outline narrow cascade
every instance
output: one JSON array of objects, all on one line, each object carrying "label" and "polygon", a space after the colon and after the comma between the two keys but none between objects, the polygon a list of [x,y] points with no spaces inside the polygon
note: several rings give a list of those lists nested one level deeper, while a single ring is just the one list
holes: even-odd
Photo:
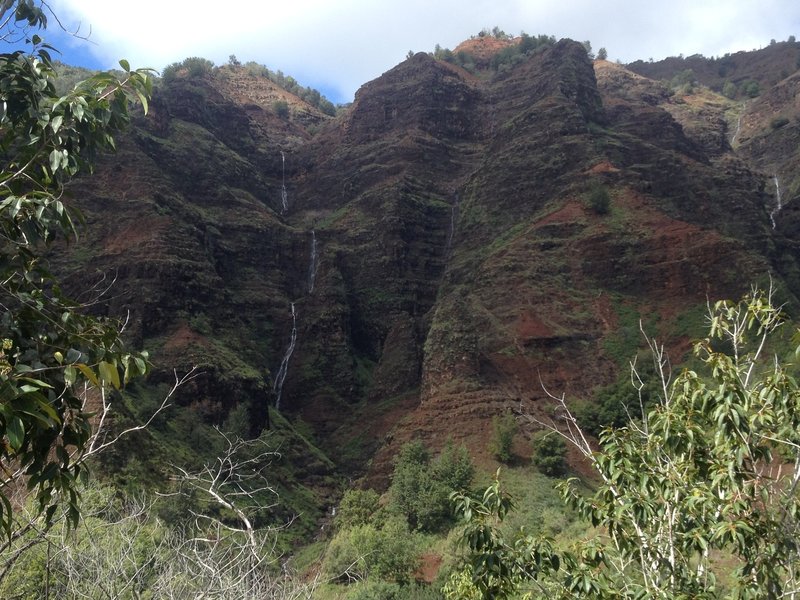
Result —
[{"label": "narrow cascade", "polygon": [[453,204],[451,206],[451,210],[450,221],[447,238],[446,245],[446,249],[448,253],[451,248],[455,231],[455,226],[458,218],[460,198],[456,192]]},{"label": "narrow cascade", "polygon": [[733,146],[740,132],[742,120],[747,103],[745,102],[742,106],[742,111],[738,117],[736,129],[730,141],[730,145]]},{"label": "narrow cascade", "polygon": [[317,243],[314,230],[312,228],[311,233],[312,238],[311,243],[311,250],[309,272],[309,294],[313,293],[314,289],[317,266]]},{"label": "narrow cascade", "polygon": [[774,175],[773,182],[775,186],[776,194],[776,205],[774,209],[770,212],[770,219],[772,224],[772,228],[775,229],[776,227],[776,223],[775,219],[778,213],[782,208],[782,203],[780,185],[779,179],[777,175]]},{"label": "narrow cascade", "polygon": [[282,182],[281,193],[282,209],[282,213],[286,213],[288,209],[288,197],[285,182],[285,156],[283,151],[281,151],[282,167]]},{"label": "narrow cascade", "polygon": [[280,411],[280,404],[283,385],[287,374],[289,361],[294,350],[297,336],[296,319],[295,304],[291,302],[292,326],[290,342],[281,364],[273,385],[273,391],[276,397],[276,401],[275,408]]}]

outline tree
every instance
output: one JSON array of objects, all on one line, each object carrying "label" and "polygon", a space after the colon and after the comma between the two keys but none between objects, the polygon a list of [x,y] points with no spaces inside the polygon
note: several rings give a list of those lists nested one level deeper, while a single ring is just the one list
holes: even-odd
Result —
[{"label": "tree", "polygon": [[736,96],[738,91],[736,85],[732,81],[728,80],[724,84],[722,90],[723,95],[730,99],[734,99]]},{"label": "tree", "polygon": [[550,476],[557,476],[566,473],[566,445],[563,439],[552,432],[540,432],[532,439],[532,445],[533,453],[532,462],[541,473]]},{"label": "tree", "polygon": [[518,425],[515,416],[510,412],[502,415],[493,417],[492,422],[492,427],[493,433],[489,448],[493,456],[498,460],[504,463],[510,462],[513,456],[513,441],[518,429]]},{"label": "tree", "polygon": [[758,82],[752,80],[748,80],[743,87],[744,92],[748,97],[753,98],[757,97],[760,93],[760,88]]},{"label": "tree", "polygon": [[606,187],[602,184],[595,182],[590,189],[588,197],[588,205],[597,215],[604,215],[609,213],[611,201],[610,195]]},{"label": "tree", "polygon": [[[0,572],[0,596],[7,598],[151,598],[175,599],[209,597],[223,600],[250,598],[290,599],[311,598],[318,583],[318,577],[296,577],[276,549],[277,535],[281,527],[272,523],[256,523],[256,519],[268,512],[276,497],[265,476],[275,455],[265,439],[247,441],[220,434],[225,445],[216,459],[195,470],[177,468],[178,494],[192,495],[190,518],[175,524],[168,524],[156,517],[156,505],[164,495],[171,506],[176,501],[172,494],[158,494],[154,500],[143,494],[130,498],[111,488],[91,485],[84,489],[81,528],[71,530],[62,519],[46,532],[32,531],[18,539],[11,552],[29,546],[20,559]],[[29,547],[30,540],[47,542]]]},{"label": "tree", "polygon": [[[22,478],[36,494],[38,509],[49,522],[60,504],[66,503],[69,523],[76,525],[79,517],[77,481],[87,474],[82,457],[92,443],[93,422],[86,404],[91,394],[105,394],[147,370],[147,354],[126,352],[121,338],[122,322],[88,314],[87,305],[70,300],[63,292],[56,277],[49,271],[44,254],[54,240],[74,237],[79,213],[65,201],[64,186],[79,171],[89,171],[98,152],[114,149],[113,135],[129,123],[131,102],[140,102],[146,111],[152,83],[149,70],[131,70],[127,61],[120,61],[121,76],[102,72],[80,83],[63,96],[56,93],[56,76],[48,45],[37,35],[30,35],[30,49],[0,54],[0,155],[3,159],[0,174],[0,291],[0,400],[0,464],[3,474],[0,483],[0,524],[10,536],[13,511],[7,495]],[[4,31],[46,28],[48,4],[21,0],[2,2],[0,16]]]},{"label": "tree", "polygon": [[346,492],[341,500],[336,514],[335,521],[337,528],[342,529],[352,527],[369,523],[374,515],[378,510],[380,506],[380,497],[375,491],[370,489],[366,490],[352,489]]},{"label": "tree", "polygon": [[[502,516],[502,503],[474,510],[475,501],[458,495],[460,512],[468,524],[464,538],[470,549],[467,559],[476,588],[552,584],[550,594],[557,597],[684,598],[764,598],[796,597],[800,592],[800,388],[793,375],[795,367],[767,354],[770,347],[780,347],[781,311],[772,305],[771,294],[754,289],[739,302],[719,301],[710,310],[708,336],[695,344],[694,353],[703,371],[685,369],[673,379],[663,347],[648,339],[661,389],[657,403],[641,418],[632,417],[625,427],[606,429],[599,437],[599,448],[590,444],[563,398],[557,398],[562,424],[550,426],[578,449],[592,466],[600,482],[595,492],[585,497],[570,481],[561,486],[566,502],[604,534],[573,549],[555,554],[547,541],[529,537],[488,547],[489,555],[503,566],[490,571],[482,568],[472,537],[484,513]],[[482,540],[496,536],[495,529],[485,527]],[[726,557],[722,567],[713,557]],[[725,588],[718,576],[724,570]]]},{"label": "tree", "polygon": [[417,440],[406,444],[401,448],[396,461],[390,489],[390,506],[404,515],[412,529],[419,530],[433,531],[440,528],[450,520],[452,515],[449,500],[451,492],[464,489],[470,484],[474,473],[474,467],[465,447],[456,448],[450,441],[436,461],[431,460],[430,452],[421,441]]},{"label": "tree", "polygon": [[273,102],[273,109],[276,115],[284,119],[288,118],[290,112],[288,103],[284,100],[277,100]]},{"label": "tree", "polygon": [[598,51],[597,55],[597,59],[602,60],[607,60],[608,55],[607,51],[605,47],[601,47]]}]

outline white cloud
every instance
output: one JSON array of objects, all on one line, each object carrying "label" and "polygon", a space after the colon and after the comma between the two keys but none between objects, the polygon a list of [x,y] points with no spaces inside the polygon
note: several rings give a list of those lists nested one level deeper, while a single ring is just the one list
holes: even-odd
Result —
[{"label": "white cloud", "polygon": [[674,0],[667,5],[633,0],[479,0],[468,2],[461,0],[340,0],[336,2],[317,0],[288,0],[283,2],[248,0],[222,3],[205,0],[140,0],[134,3],[105,0],[52,0],[51,4],[68,27],[82,22],[84,32],[91,25],[92,53],[108,68],[123,56],[134,65],[159,68],[189,56],[202,56],[221,64],[233,53],[242,61],[253,60],[294,76],[303,84],[321,88],[339,101],[349,101],[357,88],[401,61],[408,50],[431,51],[436,43],[449,48],[483,28],[497,26],[510,33],[544,34],[591,41],[594,48],[607,47],[610,58],[628,62],[636,59],[661,58],[669,55],[702,53],[709,56],[767,45],[771,38],[785,40],[790,34],[800,35],[800,4],[795,0],[709,0]]}]

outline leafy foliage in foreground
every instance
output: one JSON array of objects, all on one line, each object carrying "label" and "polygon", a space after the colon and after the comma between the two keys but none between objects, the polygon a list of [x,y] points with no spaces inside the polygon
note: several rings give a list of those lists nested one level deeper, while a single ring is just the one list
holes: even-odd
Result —
[{"label": "leafy foliage in foreground", "polygon": [[[497,525],[512,507],[496,481],[479,500],[457,494],[458,510],[467,524],[463,538],[467,553],[463,570],[452,579],[446,591],[450,599],[468,592],[478,598],[506,598],[522,592],[565,598],[778,598],[800,594],[800,499],[797,488],[800,477],[800,393],[792,366],[766,356],[770,340],[776,337],[783,318],[769,296],[755,290],[738,302],[718,302],[711,311],[709,336],[695,344],[694,352],[705,368],[702,372],[685,369],[672,381],[663,349],[651,342],[655,368],[662,384],[660,397],[644,419],[602,432],[598,450],[593,450],[562,398],[558,404],[565,422],[561,432],[589,459],[601,483],[589,497],[579,493],[571,481],[561,488],[566,502],[603,534],[569,551],[556,551],[549,540],[521,534],[513,539],[503,538]],[[712,558],[726,555],[735,567],[720,567]]]},{"label": "leafy foliage in foreground", "polygon": [[[101,396],[147,370],[146,354],[125,352],[120,337],[121,323],[89,315],[85,307],[65,296],[43,257],[44,250],[56,239],[69,239],[75,235],[75,213],[63,199],[63,185],[80,171],[90,171],[97,153],[115,148],[112,135],[128,124],[130,103],[139,102],[146,108],[152,86],[148,70],[132,71],[126,61],[120,61],[122,76],[99,72],[63,95],[57,92],[55,68],[47,47],[37,35],[32,35],[30,51],[18,50],[0,55],[0,265],[0,401],[0,464],[4,473],[0,482],[0,524],[10,536],[12,519],[8,487],[24,477],[29,489],[35,489],[39,508],[49,521],[62,501],[67,503],[69,522],[77,525],[79,514],[76,478],[87,473],[80,457],[92,448],[92,425],[87,403],[90,392]],[[0,5],[0,18],[20,28],[45,28],[47,17],[38,3],[20,0]]]}]

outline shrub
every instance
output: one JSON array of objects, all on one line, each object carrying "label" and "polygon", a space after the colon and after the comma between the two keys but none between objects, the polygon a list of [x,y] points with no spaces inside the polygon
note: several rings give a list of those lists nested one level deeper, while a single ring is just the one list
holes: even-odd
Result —
[{"label": "shrub", "polygon": [[440,482],[451,491],[464,490],[470,485],[475,472],[475,468],[465,445],[457,446],[449,439],[433,466],[434,478]]},{"label": "shrub", "polygon": [[349,581],[371,577],[401,581],[409,580],[418,563],[418,553],[416,537],[410,534],[407,524],[400,518],[388,518],[380,528],[372,524],[365,524],[342,530],[336,534],[328,547],[324,560],[323,569],[330,576],[341,581]]},{"label": "shrub", "polygon": [[500,461],[506,463],[510,462],[513,455],[512,451],[513,439],[517,432],[518,427],[516,419],[512,413],[506,413],[501,416],[495,416],[492,421],[493,435],[490,445],[490,451],[495,458]]},{"label": "shrub", "polygon": [[737,87],[734,83],[730,81],[726,81],[722,89],[722,94],[730,99],[734,99],[737,94]]},{"label": "shrub", "polygon": [[360,583],[346,596],[346,600],[441,600],[442,596],[434,589],[431,586],[422,584],[401,584],[382,581],[373,581],[369,580]]},{"label": "shrub", "polygon": [[532,441],[533,454],[532,461],[539,471],[545,475],[550,476],[556,476],[563,475],[566,471],[566,445],[563,439],[557,434],[553,432],[538,432],[534,437]]},{"label": "shrub", "polygon": [[782,116],[781,117],[777,117],[771,120],[770,127],[774,130],[778,129],[785,126],[789,123],[789,118]]},{"label": "shrub", "polygon": [[372,517],[379,508],[379,495],[373,490],[362,490],[355,489],[346,491],[339,505],[335,520],[337,527],[341,529],[352,527],[369,523]]},{"label": "shrub", "polygon": [[288,103],[284,100],[276,100],[273,104],[273,109],[276,115],[282,118],[287,118],[289,114],[289,108]]},{"label": "shrub", "polygon": [[751,80],[744,84],[743,90],[746,95],[751,98],[755,98],[760,94],[760,90],[758,82]]},{"label": "shrub", "polygon": [[474,467],[464,446],[456,448],[450,441],[436,461],[432,462],[429,451],[421,441],[413,441],[403,446],[397,458],[390,488],[390,507],[396,510],[404,516],[412,529],[430,531],[439,530],[452,520],[449,498],[451,492],[463,490],[470,484],[474,473]]},{"label": "shrub", "polygon": [[611,200],[609,192],[604,185],[598,183],[593,185],[589,191],[588,202],[589,208],[597,214],[602,215],[608,214]]}]

